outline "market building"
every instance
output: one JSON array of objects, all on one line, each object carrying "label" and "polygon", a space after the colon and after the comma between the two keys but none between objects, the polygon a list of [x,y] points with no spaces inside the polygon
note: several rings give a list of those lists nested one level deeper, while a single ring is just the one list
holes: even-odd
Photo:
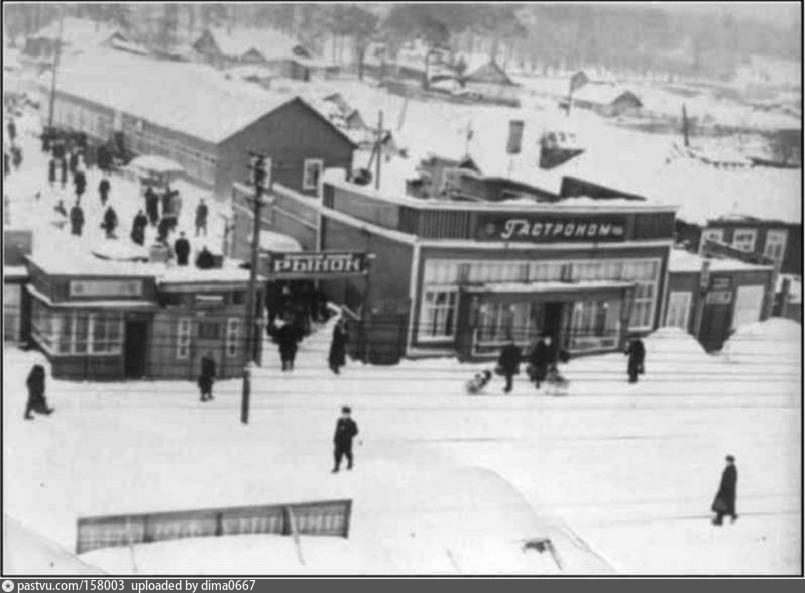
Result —
[{"label": "market building", "polygon": [[105,142],[114,136],[130,153],[160,155],[171,159],[183,166],[189,181],[211,189],[217,199],[227,200],[233,183],[246,177],[250,151],[262,152],[271,159],[273,179],[304,194],[315,195],[318,190],[318,180],[325,167],[351,168],[353,142],[316,110],[300,98],[286,93],[273,93],[247,83],[228,81],[208,66],[159,61],[109,50],[98,50],[64,64],[60,70],[54,105],[54,126],[86,133],[95,142]]},{"label": "market building", "polygon": [[727,257],[704,257],[678,248],[672,250],[669,265],[669,289],[663,325],[682,329],[697,338],[707,351],[719,351],[731,333],[738,327],[767,319],[771,314],[774,303],[775,284],[775,269],[773,265],[750,263]]},{"label": "market building", "polygon": [[[158,263],[142,263],[102,260],[80,252],[65,254],[48,250],[28,258],[29,281],[24,288],[31,302],[30,342],[43,351],[51,363],[53,377],[80,380],[167,379],[195,380],[199,375],[201,358],[207,354],[215,360],[218,378],[241,376],[249,353],[245,337],[246,295],[249,273],[231,262],[223,262],[223,267],[203,270]],[[261,340],[252,346],[259,350]]]},{"label": "market building", "polygon": [[[494,202],[482,200],[425,199],[411,195],[392,196],[346,181],[343,172],[327,171],[320,203],[285,188],[274,186],[264,209],[262,228],[294,237],[310,253],[351,253],[366,256],[366,273],[318,278],[330,301],[343,305],[360,328],[361,346],[371,363],[393,364],[403,357],[454,356],[467,360],[494,357],[509,337],[525,347],[544,334],[552,335],[573,354],[619,350],[630,333],[648,333],[659,326],[663,313],[669,252],[673,243],[674,208],[627,201],[577,203],[535,190],[530,197]],[[464,194],[492,191],[477,180],[463,189]],[[488,185],[503,193],[500,179],[489,178]],[[247,186],[235,186],[234,196],[250,194]]]}]

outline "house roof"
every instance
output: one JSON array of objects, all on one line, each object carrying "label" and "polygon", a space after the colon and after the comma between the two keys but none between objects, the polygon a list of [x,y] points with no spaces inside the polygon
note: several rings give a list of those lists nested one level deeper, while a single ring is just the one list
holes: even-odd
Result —
[{"label": "house roof", "polygon": [[588,82],[573,94],[573,99],[579,101],[600,105],[610,105],[623,98],[627,98],[635,102],[639,105],[642,105],[640,98],[632,92],[615,86]]},{"label": "house roof", "polygon": [[265,60],[288,59],[311,59],[313,55],[312,51],[294,39],[280,32],[269,29],[257,29],[241,28],[229,30],[222,28],[213,27],[206,30],[202,35],[209,34],[221,52],[225,55],[239,58],[250,51],[257,51]]},{"label": "house roof", "polygon": [[[679,248],[675,248],[670,251],[669,266],[669,272],[674,273],[696,273],[701,272],[703,264],[706,258],[694,253]],[[710,262],[710,272],[729,272],[752,271],[772,271],[773,267],[769,265],[765,265],[746,263],[739,260],[728,258],[707,258]]]},{"label": "house roof", "polygon": [[472,82],[498,84],[508,86],[517,86],[495,62],[489,62],[476,69],[466,76],[465,81]]},{"label": "house roof", "polygon": [[57,90],[112,108],[169,129],[176,130],[212,143],[219,143],[235,134],[261,117],[298,98],[288,94],[270,92],[244,83],[226,80],[219,72],[202,65],[160,61],[101,48],[78,58],[65,60],[60,70]]}]

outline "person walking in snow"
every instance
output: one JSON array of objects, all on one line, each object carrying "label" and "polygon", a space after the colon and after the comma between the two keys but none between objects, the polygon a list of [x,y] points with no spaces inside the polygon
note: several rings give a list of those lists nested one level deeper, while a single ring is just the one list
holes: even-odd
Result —
[{"label": "person walking in snow", "polygon": [[56,160],[51,157],[48,162],[48,182],[50,187],[53,188],[56,180]]},{"label": "person walking in snow", "polygon": [[73,150],[69,153],[68,164],[70,172],[74,177],[78,167],[79,160],[77,151]]},{"label": "person walking in snow", "polygon": [[109,206],[106,211],[104,215],[103,223],[101,226],[106,232],[106,238],[116,238],[114,232],[118,224],[118,218],[116,213],[113,207]]},{"label": "person walking in snow", "polygon": [[102,207],[105,207],[108,200],[109,194],[111,187],[109,180],[105,176],[100,182],[98,188],[101,203]]},{"label": "person walking in snow", "polygon": [[737,469],[735,465],[735,458],[731,455],[726,455],[726,461],[727,465],[723,471],[718,491],[716,495],[711,508],[716,514],[712,521],[713,525],[719,526],[723,525],[723,516],[730,516],[733,524],[738,517],[735,510],[736,489],[737,481]]},{"label": "person walking in snow", "polygon": [[211,352],[207,352],[205,356],[201,360],[201,370],[198,382],[202,402],[214,399],[212,392],[215,376],[216,378],[216,364]]},{"label": "person walking in snow", "polygon": [[7,151],[4,148],[3,155],[3,176],[4,178],[8,176],[10,172],[11,166],[10,157]]},{"label": "person walking in snow", "polygon": [[196,264],[197,268],[202,269],[211,269],[215,267],[215,260],[213,255],[205,245],[199,254],[196,259]]},{"label": "person walking in snow", "polygon": [[519,373],[519,368],[522,357],[522,353],[519,347],[515,345],[513,340],[509,338],[508,342],[502,349],[499,356],[496,370],[497,374],[502,375],[505,380],[504,393],[509,393],[512,389],[512,384],[513,376]]},{"label": "person walking in snow", "polygon": [[8,136],[12,143],[16,138],[17,132],[16,125],[13,119],[10,119],[7,124],[7,128]]},{"label": "person walking in snow", "polygon": [[68,170],[67,161],[65,158],[61,158],[61,186],[63,190],[67,184],[68,174]]},{"label": "person walking in snow", "polygon": [[146,188],[145,195],[146,211],[151,225],[156,226],[159,220],[159,198],[151,186]]},{"label": "person walking in snow", "polygon": [[290,319],[286,319],[276,331],[275,335],[278,346],[282,369],[284,371],[292,371],[294,368],[294,364],[299,342],[299,333],[297,327]]},{"label": "person walking in snow", "polygon": [[170,214],[171,214],[171,192],[170,187],[167,187],[161,197],[161,208],[162,218]]},{"label": "person walking in snow", "polygon": [[183,201],[180,193],[178,190],[174,190],[171,194],[170,202],[170,206],[171,212],[177,225],[180,218],[182,209]]},{"label": "person walking in snow", "polygon": [[353,469],[353,460],[352,445],[354,437],[358,435],[358,426],[351,417],[351,409],[345,405],[341,410],[342,414],[337,422],[334,437],[334,458],[335,464],[332,473],[337,473],[340,468],[341,460],[346,457],[348,470]]},{"label": "person walking in snow", "polygon": [[346,320],[342,317],[337,320],[334,328],[331,343],[328,360],[330,369],[336,374],[340,374],[340,368],[344,366],[346,362],[346,346],[348,339]]},{"label": "person walking in snow", "polygon": [[83,170],[79,169],[74,172],[73,177],[76,195],[79,199],[83,196],[86,191],[87,183],[86,176]]},{"label": "person walking in snow", "polygon": [[195,217],[195,236],[198,237],[202,231],[205,237],[207,236],[207,229],[208,207],[203,199],[201,199],[199,204],[197,207]]},{"label": "person walking in snow", "polygon": [[639,337],[634,337],[630,342],[625,352],[628,357],[627,364],[627,372],[629,379],[629,383],[637,383],[639,375],[644,373],[645,353],[646,355],[645,347],[642,341]]},{"label": "person walking in snow", "polygon": [[34,412],[44,415],[49,415],[54,411],[47,406],[45,395],[45,371],[43,366],[37,363],[33,365],[26,380],[28,395],[24,417],[27,421],[34,418],[31,413]]},{"label": "person walking in snow", "polygon": [[529,355],[529,375],[531,379],[535,384],[538,390],[542,383],[546,379],[550,365],[554,362],[553,357],[553,352],[550,335],[543,338],[539,339],[537,343]]},{"label": "person walking in snow", "polygon": [[179,237],[174,244],[174,249],[177,259],[177,264],[180,266],[186,266],[188,265],[191,248],[190,243],[186,237],[184,232],[181,232]]},{"label": "person walking in snow", "polygon": [[133,242],[139,245],[144,245],[145,235],[145,230],[148,224],[148,220],[141,208],[133,219],[131,231],[131,238]]},{"label": "person walking in snow", "polygon": [[77,236],[81,236],[85,219],[83,211],[78,202],[77,201],[70,211],[71,233]]},{"label": "person walking in snow", "polygon": [[17,171],[20,167],[23,159],[22,151],[21,147],[15,144],[12,144],[11,149],[12,164]]}]

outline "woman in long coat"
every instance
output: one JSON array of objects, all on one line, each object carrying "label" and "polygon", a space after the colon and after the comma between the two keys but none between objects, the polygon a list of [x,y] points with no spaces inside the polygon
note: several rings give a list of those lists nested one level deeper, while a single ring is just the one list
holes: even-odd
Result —
[{"label": "woman in long coat", "polygon": [[340,374],[340,368],[344,366],[346,362],[346,346],[348,337],[345,320],[341,317],[337,322],[334,328],[328,361],[331,370],[336,374]]},{"label": "woman in long coat", "polygon": [[40,364],[34,364],[27,378],[26,382],[28,393],[28,397],[24,417],[27,420],[33,419],[31,412],[48,415],[54,411],[48,407],[45,398],[45,372],[44,367]]}]

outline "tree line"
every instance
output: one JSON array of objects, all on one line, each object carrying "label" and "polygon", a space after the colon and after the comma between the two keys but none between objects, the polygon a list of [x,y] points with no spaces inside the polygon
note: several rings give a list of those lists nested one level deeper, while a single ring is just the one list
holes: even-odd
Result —
[{"label": "tree line", "polygon": [[13,41],[57,19],[60,12],[120,26],[142,41],[163,48],[191,39],[208,26],[272,28],[293,36],[317,52],[327,51],[338,60],[362,64],[371,41],[385,45],[385,58],[392,62],[402,45],[418,38],[431,48],[446,48],[458,64],[464,55],[485,56],[505,68],[537,71],[558,68],[600,68],[638,72],[664,72],[727,78],[741,61],[754,54],[801,61],[801,22],[793,22],[787,29],[768,23],[744,21],[731,16],[726,8],[721,14],[696,15],[671,13],[653,5],[538,4],[478,4],[440,3],[382,4],[209,3],[187,4],[119,4],[99,3],[56,4],[42,3],[4,5],[5,31]]}]

